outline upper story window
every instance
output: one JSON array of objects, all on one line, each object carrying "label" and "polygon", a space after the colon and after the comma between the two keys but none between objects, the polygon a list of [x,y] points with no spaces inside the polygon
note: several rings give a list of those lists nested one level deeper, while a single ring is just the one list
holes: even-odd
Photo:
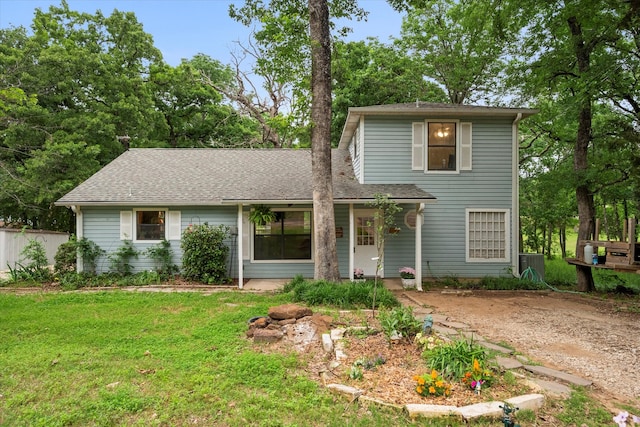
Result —
[{"label": "upper story window", "polygon": [[312,210],[296,211],[289,210],[279,211],[274,210],[276,217],[275,221],[262,225],[255,225],[254,234],[254,260],[312,260]]},{"label": "upper story window", "polygon": [[412,124],[412,169],[427,172],[456,172],[472,169],[472,124],[467,122],[460,122],[456,120],[426,120],[422,122],[416,122]]},{"label": "upper story window", "polygon": [[427,153],[428,165],[428,170],[433,171],[454,171],[457,169],[456,164],[456,122],[428,122],[427,131],[428,149]]}]

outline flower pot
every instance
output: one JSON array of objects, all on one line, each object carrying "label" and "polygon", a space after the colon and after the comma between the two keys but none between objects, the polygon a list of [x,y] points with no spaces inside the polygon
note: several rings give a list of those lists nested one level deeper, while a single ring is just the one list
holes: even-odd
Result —
[{"label": "flower pot", "polygon": [[411,288],[415,288],[416,284],[416,279],[414,278],[401,278],[401,280],[403,288],[407,289]]}]

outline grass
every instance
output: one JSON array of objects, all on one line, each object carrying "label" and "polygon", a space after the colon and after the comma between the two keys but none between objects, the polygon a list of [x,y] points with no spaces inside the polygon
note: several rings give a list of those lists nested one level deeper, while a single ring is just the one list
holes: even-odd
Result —
[{"label": "grass", "polygon": [[[109,292],[45,293],[22,295],[0,294],[0,425],[59,426],[145,426],[162,425],[351,426],[415,425],[404,413],[375,406],[362,407],[330,394],[310,378],[312,373],[304,371],[304,356],[293,353],[281,355],[268,352],[244,338],[248,318],[265,314],[270,306],[291,302],[292,294],[260,295],[237,292],[222,292],[207,296],[195,293],[136,293],[114,290]],[[450,419],[425,420],[424,424],[436,426],[461,425]],[[567,415],[578,424],[591,421],[578,409]],[[495,420],[479,423],[488,426],[500,426],[501,422]],[[583,406],[598,407],[596,403],[587,399]]]},{"label": "grass", "polygon": [[400,305],[399,301],[388,289],[383,286],[381,282],[377,283],[371,280],[367,280],[363,282],[356,282],[334,283],[325,281],[305,280],[302,276],[298,276],[284,286],[284,292],[292,292],[294,301],[299,302],[304,302],[310,305],[331,305],[335,307],[346,309],[361,308],[373,308],[374,304],[376,308],[385,307],[396,307]]},{"label": "grass", "polygon": [[347,408],[309,379],[301,369],[302,357],[295,354],[285,355],[267,354],[244,338],[248,318],[266,314],[269,306],[290,301],[287,295],[265,296],[228,292],[206,296],[190,293],[130,293],[116,290],[110,292],[70,294],[0,295],[0,425],[44,425],[48,426],[79,425],[258,425],[271,426],[300,425],[300,419],[314,420],[311,425],[370,425],[372,419],[379,423],[403,425],[407,422],[402,415],[375,408],[364,418],[355,406]]}]

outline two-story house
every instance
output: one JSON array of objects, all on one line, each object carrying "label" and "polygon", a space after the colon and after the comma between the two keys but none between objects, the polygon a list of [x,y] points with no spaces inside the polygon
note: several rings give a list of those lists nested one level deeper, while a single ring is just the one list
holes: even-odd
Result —
[{"label": "two-story house", "polygon": [[[350,108],[339,147],[331,150],[337,247],[341,275],[352,279],[354,269],[361,268],[367,277],[375,274],[376,237],[373,211],[369,205],[377,194],[385,194],[404,209],[397,217],[398,231],[385,241],[383,277],[399,277],[399,267],[415,267],[419,284],[423,277],[480,277],[517,271],[518,203],[518,123],[536,110],[419,103]],[[194,224],[225,224],[232,228],[229,275],[243,283],[243,278],[290,278],[299,274],[312,278],[314,269],[311,163],[310,150],[192,149],[130,149],[55,203],[72,208],[76,215],[77,237],[90,239],[108,253],[117,250],[128,239],[141,251],[166,239],[170,242],[178,265],[181,257],[180,239],[185,229]],[[272,223],[257,226],[249,221],[250,210],[259,204],[269,206],[277,215]],[[152,269],[152,261],[141,257],[133,263],[136,270]],[[109,269],[106,256],[98,262],[99,273]]]}]

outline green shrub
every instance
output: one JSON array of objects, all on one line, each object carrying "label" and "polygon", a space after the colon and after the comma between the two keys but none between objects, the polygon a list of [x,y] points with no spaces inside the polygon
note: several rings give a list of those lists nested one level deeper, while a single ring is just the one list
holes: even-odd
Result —
[{"label": "green shrub", "polygon": [[131,240],[124,240],[123,245],[114,252],[108,255],[111,265],[111,270],[121,275],[131,275],[133,268],[130,263],[132,258],[137,258],[138,254]]},{"label": "green shrub", "polygon": [[77,257],[79,253],[82,258],[85,270],[90,273],[95,273],[96,269],[96,261],[99,256],[105,253],[96,243],[85,238],[78,240],[75,235],[72,235],[69,240],[58,247],[54,260],[54,270],[58,275],[77,271]]},{"label": "green shrub", "polygon": [[156,264],[156,271],[162,276],[170,276],[179,271],[178,266],[173,263],[173,253],[169,241],[165,240],[156,245],[148,248],[145,252]]},{"label": "green shrub", "polygon": [[54,270],[56,274],[62,274],[76,271],[77,257],[77,241],[75,235],[72,235],[68,241],[59,246],[54,257]]},{"label": "green shrub", "polygon": [[[325,281],[304,280],[301,276],[297,276],[292,281],[285,285],[284,292],[293,292],[293,301],[300,302],[304,302],[310,305],[324,305],[347,309],[360,308],[372,308],[374,300],[374,281],[340,283],[336,283]],[[375,296],[375,302],[376,308],[383,307],[395,307],[400,305],[396,297],[387,289],[378,284]]]},{"label": "green shrub", "polygon": [[24,263],[20,263],[16,269],[11,271],[11,276],[23,280],[46,281],[51,279],[51,274],[48,265],[48,261],[44,245],[40,242],[34,239],[30,239],[21,252],[21,256]]},{"label": "green shrub", "polygon": [[485,348],[476,343],[472,340],[468,340],[463,338],[449,343],[444,343],[424,352],[423,355],[429,368],[434,369],[449,378],[458,380],[464,378],[465,373],[474,365],[474,359],[483,365],[487,364],[488,356]]},{"label": "green shrub", "polygon": [[100,256],[105,254],[105,251],[99,247],[96,243],[83,237],[77,241],[77,247],[79,252],[82,257],[83,262],[85,271],[92,274],[96,274],[97,261]]},{"label": "green shrub", "polygon": [[202,225],[190,226],[183,234],[181,244],[183,251],[182,266],[183,276],[188,279],[195,280],[211,284],[228,282],[227,271],[227,259],[230,248],[223,242],[230,236],[230,228],[224,225],[210,226],[206,222]]},{"label": "green shrub", "polygon": [[405,339],[412,339],[422,328],[422,323],[413,314],[413,308],[409,306],[401,306],[389,310],[381,311],[379,317],[380,323],[384,333],[388,340],[390,340],[392,336],[397,335]]}]

